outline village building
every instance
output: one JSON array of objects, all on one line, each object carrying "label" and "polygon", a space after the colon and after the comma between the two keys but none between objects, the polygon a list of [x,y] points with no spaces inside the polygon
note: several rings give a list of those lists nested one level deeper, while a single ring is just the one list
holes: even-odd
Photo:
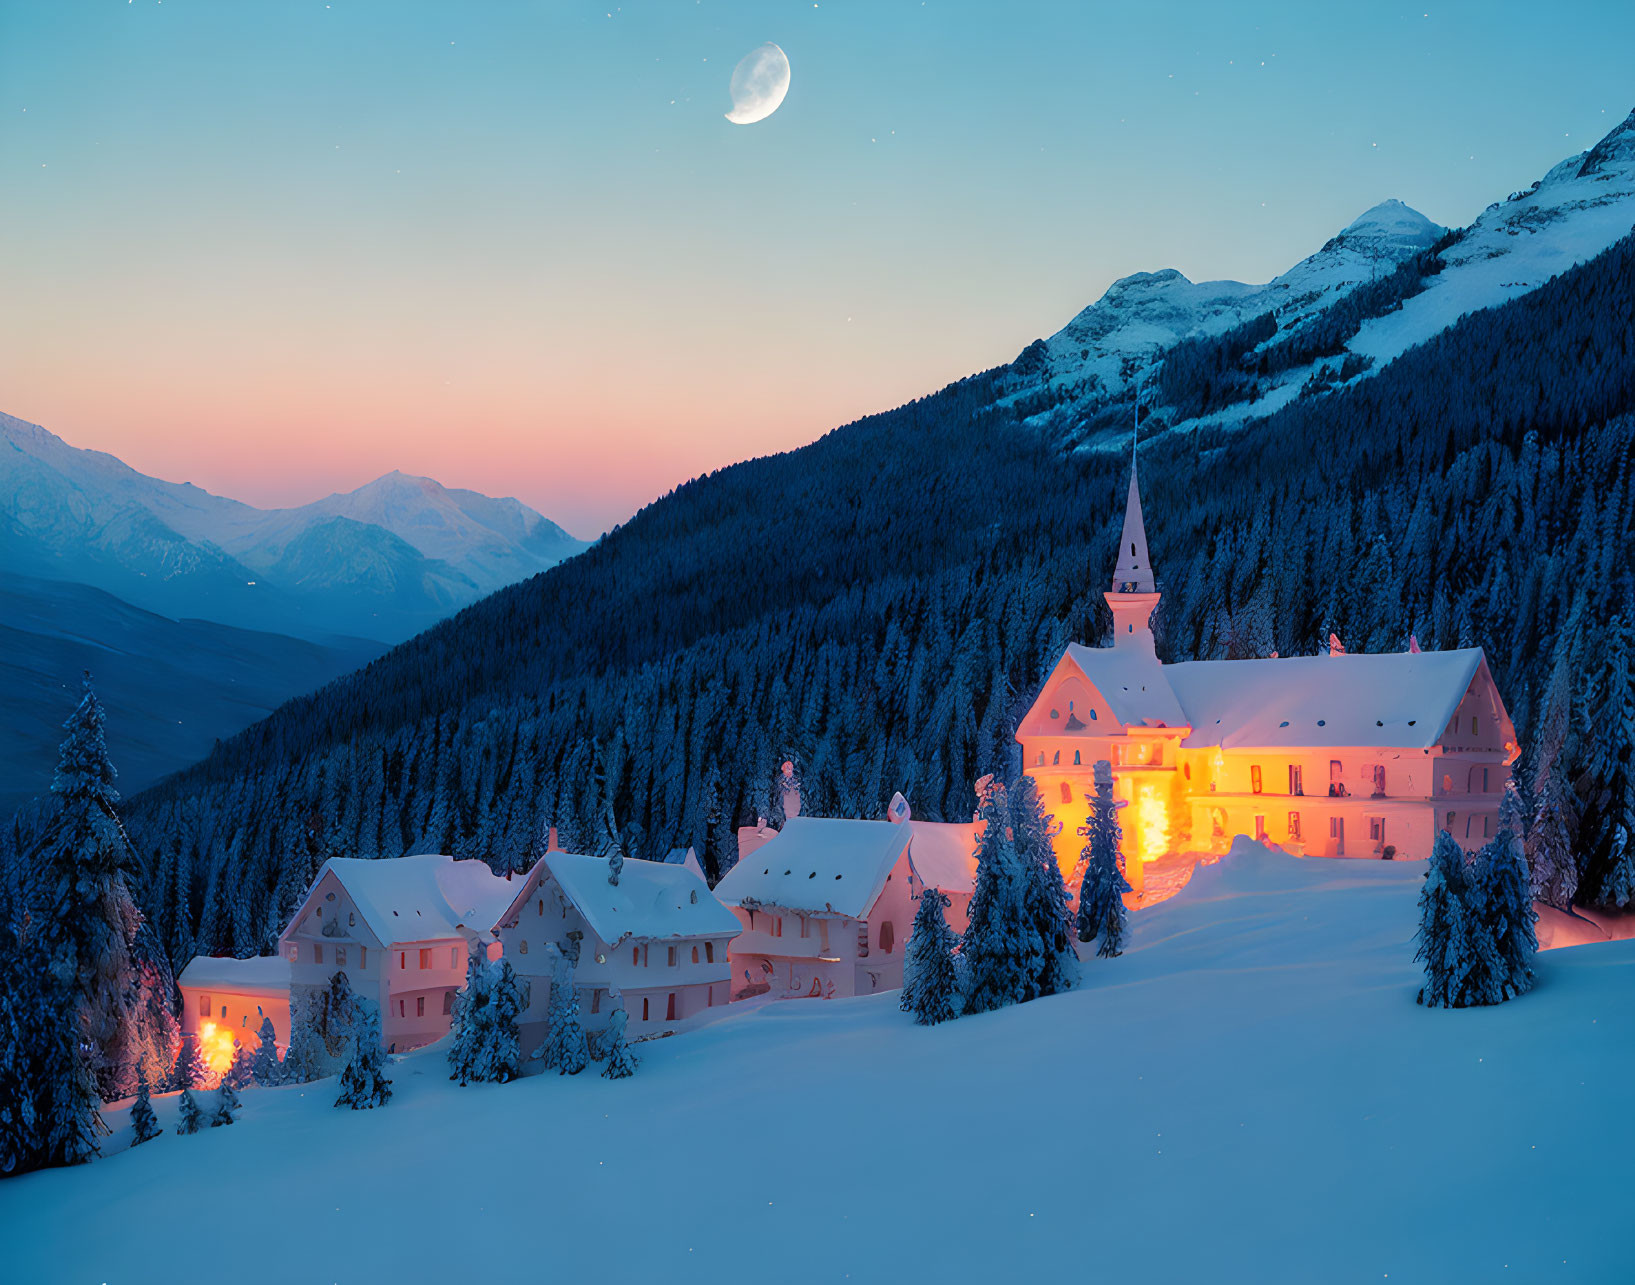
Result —
[{"label": "village building", "polygon": [[714,890],[744,928],[732,947],[732,984],[735,997],[765,994],[830,998],[869,994],[898,987],[902,982],[903,953],[916,911],[918,895],[926,885],[945,887],[951,897],[950,924],[962,931],[975,876],[974,825],[943,826],[911,821],[899,794],[884,821],[794,817],[739,861]]},{"label": "village building", "polygon": [[426,854],[387,860],[336,858],[327,860],[279,941],[279,954],[288,962],[291,994],[315,993],[330,985],[335,973],[345,972],[353,990],[380,1008],[383,1045],[388,1051],[403,1052],[437,1040],[450,1029],[453,997],[464,984],[469,949],[489,950],[494,923],[516,894],[518,882],[498,877],[481,861]]},{"label": "village building", "polygon": [[714,897],[693,864],[625,859],[614,882],[612,864],[605,858],[552,850],[544,854],[493,919],[493,931],[512,966],[530,989],[520,1028],[522,1049],[529,1054],[544,1040],[554,965],[559,952],[576,957],[573,986],[579,997],[581,1021],[588,1033],[603,1029],[612,1010],[612,990],[623,996],[629,1039],[663,1032],[679,1022],[729,1002],[729,943],[739,932],[738,920]]},{"label": "village building", "polygon": [[1500,802],[1518,753],[1516,734],[1481,649],[1346,655],[1335,641],[1327,655],[1164,664],[1157,659],[1150,619],[1161,597],[1148,555],[1136,473],[1132,466],[1122,538],[1107,600],[1114,621],[1111,647],[1068,646],[1017,731],[1025,767],[1061,828],[1055,844],[1065,873],[1077,864],[1095,763],[1109,761],[1122,810],[1123,850],[1130,882],[1140,892],[1144,865],[1173,852],[1223,853],[1235,835],[1249,835],[1299,854],[1365,858],[1427,858],[1437,831],[1446,829],[1466,848],[1478,846],[1495,832]]},{"label": "village building", "polygon": [[195,957],[183,969],[177,981],[182,998],[182,1032],[196,1041],[207,1065],[218,1075],[232,1063],[234,1042],[253,1050],[258,1046],[263,1019],[271,1019],[280,1056],[289,1044],[291,962],[283,955],[249,958]]}]

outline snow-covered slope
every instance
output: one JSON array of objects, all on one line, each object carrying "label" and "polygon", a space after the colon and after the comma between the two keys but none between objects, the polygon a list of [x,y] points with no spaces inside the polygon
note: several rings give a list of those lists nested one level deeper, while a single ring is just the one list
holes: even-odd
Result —
[{"label": "snow-covered slope", "polygon": [[396,641],[487,593],[548,568],[586,545],[515,499],[497,499],[394,472],[354,491],[291,509],[263,510],[191,486],[147,477],[107,453],[76,449],[37,425],[0,414],[0,550],[9,568],[45,577],[94,585],[150,610],[310,636],[344,634]]},{"label": "snow-covered slope", "polygon": [[1529,189],[1489,207],[1441,257],[1444,267],[1421,294],[1405,301],[1400,311],[1368,321],[1348,346],[1381,365],[1443,329],[1468,312],[1496,306],[1540,286],[1551,277],[1598,254],[1635,229],[1635,115],[1635,111],[1588,152],[1563,160]]},{"label": "snow-covered slope", "polygon": [[[1163,392],[1143,400],[1170,427],[1242,422],[1268,414],[1297,397],[1376,372],[1403,352],[1439,333],[1470,311],[1496,306],[1543,285],[1550,277],[1599,254],[1635,228],[1635,116],[1634,112],[1590,150],[1560,163],[1532,187],[1488,208],[1470,227],[1453,236],[1400,201],[1388,200],[1366,212],[1319,250],[1262,287],[1230,281],[1194,283],[1173,269],[1123,278],[1052,337],[1030,346],[1013,364],[1006,402],[1019,407],[1031,423],[1094,446],[1097,410],[1128,396],[1129,384],[1166,357],[1180,340],[1216,336],[1270,313],[1276,333],[1253,344],[1239,363],[1240,384],[1223,405],[1208,410],[1164,405]],[[1381,284],[1416,256],[1426,256],[1399,294],[1373,297],[1359,318],[1336,308],[1359,309],[1364,284]]]},{"label": "snow-covered slope", "polygon": [[1495,1010],[1429,1011],[1415,1005],[1411,937],[1423,864],[1300,860],[1250,850],[1199,872],[1181,896],[1134,917],[1135,948],[1119,960],[1089,960],[1080,992],[927,1029],[897,1011],[896,996],[732,1006],[713,1025],[639,1047],[644,1063],[632,1081],[550,1077],[461,1089],[449,1083],[438,1046],[394,1062],[395,1099],[373,1113],[334,1110],[334,1083],[245,1092],[240,1123],[191,1137],[166,1136],[91,1165],[0,1182],[6,1266],[18,1280],[167,1281],[200,1249],[239,1278],[305,1282],[433,1281],[504,1280],[868,1282],[1063,1281],[1446,1282],[1628,1281],[1628,1179],[1606,1093],[1635,1076],[1635,942],[1572,948],[1542,957],[1537,991]]}]

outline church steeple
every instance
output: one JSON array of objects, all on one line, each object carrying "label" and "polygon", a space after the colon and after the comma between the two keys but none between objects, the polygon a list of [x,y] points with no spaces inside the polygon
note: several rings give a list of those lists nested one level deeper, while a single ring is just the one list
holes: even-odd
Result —
[{"label": "church steeple", "polygon": [[1150,626],[1150,616],[1160,599],[1149,558],[1140,499],[1136,464],[1133,453],[1122,535],[1111,590],[1104,595],[1114,618],[1114,647],[1136,647],[1150,654],[1154,653],[1155,645]]}]

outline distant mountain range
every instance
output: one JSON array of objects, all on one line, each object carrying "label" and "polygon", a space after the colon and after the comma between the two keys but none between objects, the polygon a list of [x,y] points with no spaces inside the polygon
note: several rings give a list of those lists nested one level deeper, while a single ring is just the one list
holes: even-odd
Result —
[{"label": "distant mountain range", "polygon": [[499,588],[546,569],[588,546],[528,506],[394,472],[353,491],[290,509],[263,510],[198,488],[145,476],[107,453],[74,448],[40,426],[0,413],[0,564],[14,574],[95,586],[139,607],[177,619],[188,617],[313,639],[355,637],[393,643]]}]

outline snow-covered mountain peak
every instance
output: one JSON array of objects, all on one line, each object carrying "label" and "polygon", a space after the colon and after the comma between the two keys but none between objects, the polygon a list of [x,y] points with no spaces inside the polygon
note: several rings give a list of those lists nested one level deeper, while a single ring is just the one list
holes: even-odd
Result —
[{"label": "snow-covered mountain peak", "polygon": [[1628,116],[1585,154],[1576,176],[1582,178],[1590,178],[1608,174],[1614,170],[1635,170],[1635,109]]},{"label": "snow-covered mountain peak", "polygon": [[1360,236],[1381,236],[1422,245],[1433,242],[1443,229],[1407,204],[1396,198],[1390,198],[1377,204],[1359,216],[1340,233],[1338,239]]}]

